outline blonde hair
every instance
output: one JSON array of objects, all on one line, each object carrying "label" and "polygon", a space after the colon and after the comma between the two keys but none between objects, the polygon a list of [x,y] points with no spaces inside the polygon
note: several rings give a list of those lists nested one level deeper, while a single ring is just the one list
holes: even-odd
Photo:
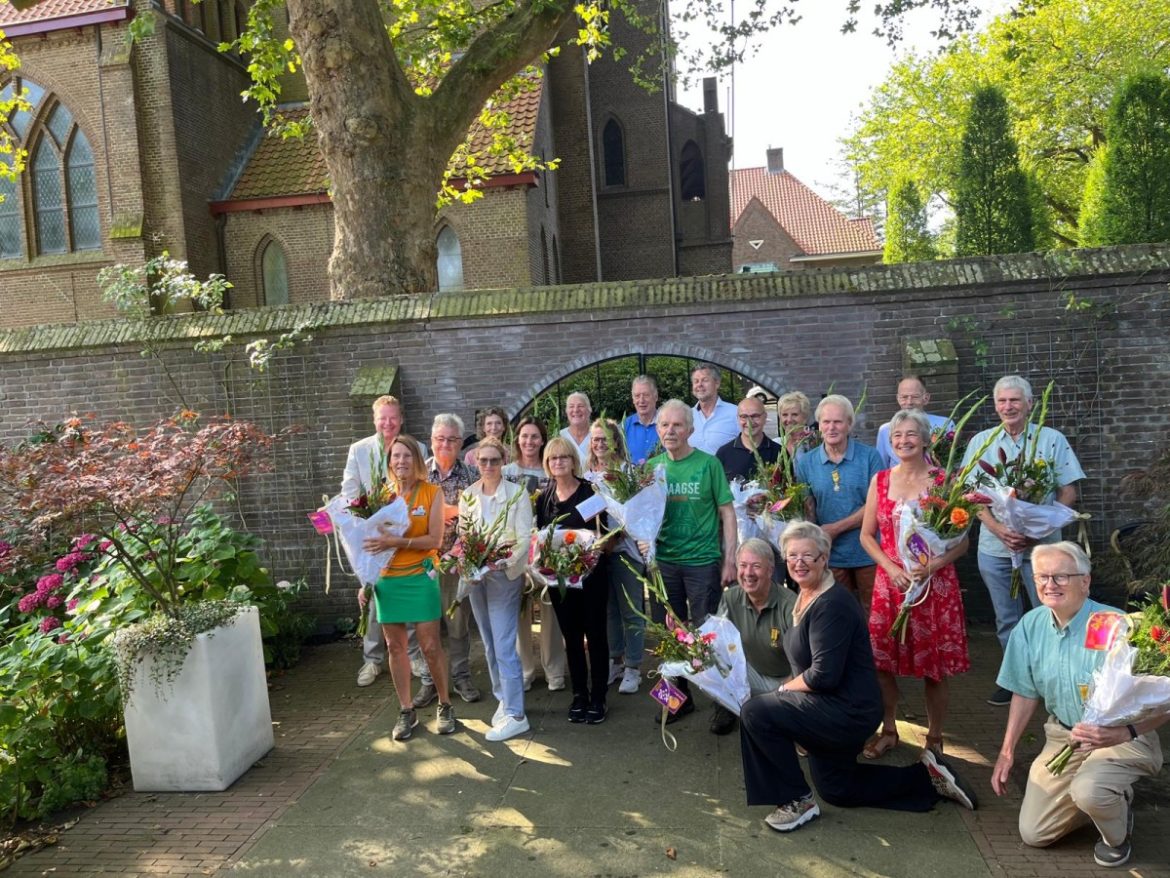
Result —
[{"label": "blonde hair", "polygon": [[409,450],[413,464],[412,471],[416,480],[422,482],[427,480],[428,474],[422,454],[419,441],[406,433],[400,433],[391,444],[391,451],[395,445],[401,445]]},{"label": "blonde hair", "polygon": [[551,456],[563,455],[571,457],[572,463],[572,475],[579,480],[582,476],[580,457],[575,445],[560,435],[552,437],[546,444],[543,453],[542,464],[545,472],[551,479],[552,475],[549,465],[549,460]]}]

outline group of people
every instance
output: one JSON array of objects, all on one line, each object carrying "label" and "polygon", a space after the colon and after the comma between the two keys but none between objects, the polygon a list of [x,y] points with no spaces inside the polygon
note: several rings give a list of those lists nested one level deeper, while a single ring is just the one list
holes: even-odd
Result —
[{"label": "group of people", "polygon": [[[936,477],[927,456],[933,431],[949,421],[926,412],[931,396],[919,376],[905,376],[897,386],[898,411],[870,447],[852,437],[855,410],[846,396],[827,394],[814,409],[805,394],[790,392],[777,400],[778,437],[765,435],[765,403],[752,396],[734,405],[719,398],[720,370],[702,363],[691,374],[695,405],[672,399],[660,405],[654,379],[639,375],[630,387],[634,412],[622,422],[592,418],[590,399],[579,391],[566,398],[566,428],[550,438],[542,422],[528,416],[513,427],[511,446],[505,446],[506,416],[499,408],[481,412],[472,449],[460,460],[464,426],[455,414],[439,414],[432,425],[430,458],[402,429],[402,405],[391,396],[374,402],[375,435],[351,446],[342,492],[359,491],[371,447],[383,454],[411,511],[406,533],[376,537],[367,548],[397,550],[377,584],[358,684],[370,685],[388,663],[401,709],[392,737],[409,739],[419,710],[438,700],[436,731],[445,735],[457,727],[448,686],[468,702],[481,698],[468,673],[468,609],[483,639],[496,710],[486,740],[501,741],[530,731],[523,700],[540,664],[550,691],[571,686],[570,723],[599,724],[608,714],[607,691],[615,681],[624,695],[640,690],[644,634],[643,555],[617,540],[579,589],[552,590],[541,611],[539,648],[531,636],[535,601],[523,582],[528,533],[536,526],[605,529],[602,515],[585,519],[579,507],[594,494],[588,475],[644,459],[665,469],[668,499],[654,554],[671,606],[684,622],[700,624],[713,612],[728,617],[741,634],[751,693],[739,720],[748,803],[773,806],[765,821],[780,832],[794,830],[820,814],[800,757],[822,799],[834,805],[929,811],[942,797],[975,809],[978,797],[943,754],[949,678],[970,669],[962,599],[954,562],[969,549],[965,538],[922,567],[904,563],[896,547],[896,510],[925,496]],[[1083,630],[1090,608],[1088,558],[1056,533],[1041,542],[1016,533],[985,509],[979,513],[978,567],[992,602],[1005,659],[990,704],[1010,705],[1004,740],[991,783],[996,794],[1004,794],[1017,743],[1040,701],[1049,713],[1044,751],[1029,772],[1019,824],[1024,842],[1042,847],[1091,819],[1101,835],[1093,856],[1100,865],[1120,865],[1130,858],[1132,782],[1161,769],[1161,751],[1155,730],[1165,717],[1117,729],[1080,723],[1085,683],[1104,655],[1084,647]],[[1084,473],[1066,439],[1056,430],[1031,423],[1032,388],[1024,378],[1010,374],[992,392],[1002,430],[979,433],[967,445],[965,463],[980,453],[989,462],[1015,458],[1030,442],[1056,474],[1055,499],[1071,506]],[[760,461],[773,463],[786,454],[809,494],[802,520],[788,523],[777,546],[756,538],[739,540],[730,482],[754,478]],[[449,664],[439,636],[441,611],[454,603],[457,579],[436,571],[439,555],[453,544],[460,514],[491,521],[502,508],[516,549],[446,618]],[[920,762],[902,768],[872,762],[900,744],[896,720],[900,676],[924,679],[927,723]],[[931,588],[910,613],[903,637],[889,634],[909,584],[927,578]],[[1043,761],[1071,740],[1078,748],[1065,773],[1053,778]],[[735,713],[716,705],[708,725],[713,734],[729,734],[737,724]],[[1021,594],[1011,594],[1012,553],[1027,552]],[[686,698],[668,722],[677,722],[696,710],[686,679],[677,681]],[[411,696],[412,661],[422,682]]]}]

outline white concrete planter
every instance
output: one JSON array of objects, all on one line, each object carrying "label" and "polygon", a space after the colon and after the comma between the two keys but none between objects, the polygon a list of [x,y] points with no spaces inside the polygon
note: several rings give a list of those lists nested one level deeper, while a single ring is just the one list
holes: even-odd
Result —
[{"label": "white concrete planter", "polygon": [[136,665],[132,695],[124,713],[134,788],[138,791],[223,791],[275,745],[266,682],[258,610],[247,606],[229,624],[197,636],[179,674],[159,690],[151,678],[151,656]]}]

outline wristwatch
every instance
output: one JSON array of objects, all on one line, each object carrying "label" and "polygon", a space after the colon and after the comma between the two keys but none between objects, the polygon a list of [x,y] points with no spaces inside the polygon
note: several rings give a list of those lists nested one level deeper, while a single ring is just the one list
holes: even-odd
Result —
[{"label": "wristwatch", "polygon": [[1126,728],[1127,728],[1131,736],[1131,740],[1136,740],[1139,736],[1134,725],[1132,724],[1127,724]]}]

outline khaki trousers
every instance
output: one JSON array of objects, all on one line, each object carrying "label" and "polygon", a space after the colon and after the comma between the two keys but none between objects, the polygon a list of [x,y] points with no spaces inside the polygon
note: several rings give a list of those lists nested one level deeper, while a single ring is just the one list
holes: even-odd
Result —
[{"label": "khaki trousers", "polygon": [[547,682],[564,685],[567,673],[567,660],[562,633],[553,606],[544,603],[540,607],[540,626],[539,649],[534,649],[532,631],[536,605],[539,600],[539,590],[531,594],[526,601],[522,602],[518,630],[518,651],[520,656],[526,688],[531,685],[536,675],[538,662],[542,667]]},{"label": "khaki trousers", "polygon": [[1030,846],[1045,847],[1091,820],[1107,845],[1117,847],[1126,839],[1128,804],[1132,799],[1132,785],[1139,778],[1156,775],[1162,766],[1162,751],[1156,732],[1147,733],[1132,741],[1115,746],[1081,753],[1075,752],[1060,776],[1053,776],[1045,766],[1069,741],[1069,732],[1050,716],[1044,727],[1046,741],[1043,750],[1030,767],[1024,798],[1019,817],[1021,839]]}]

